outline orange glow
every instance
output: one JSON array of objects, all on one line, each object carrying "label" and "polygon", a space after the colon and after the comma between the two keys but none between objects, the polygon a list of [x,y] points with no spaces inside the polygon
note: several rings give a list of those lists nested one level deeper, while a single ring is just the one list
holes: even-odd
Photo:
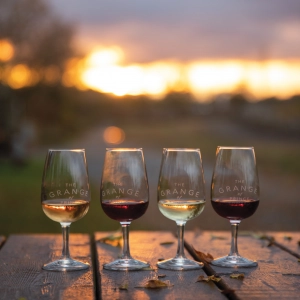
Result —
[{"label": "orange glow", "polygon": [[9,40],[5,39],[1,40],[0,41],[0,61],[8,61],[12,59],[14,55],[14,48],[12,44]]},{"label": "orange glow", "polygon": [[37,73],[32,70],[29,69],[26,65],[22,64],[15,65],[17,66],[12,67],[8,75],[7,79],[6,79],[9,86],[15,89],[17,89],[35,84],[39,79]]},{"label": "orange glow", "polygon": [[60,77],[60,72],[57,66],[52,65],[45,69],[44,74],[44,79],[48,84],[52,84],[58,81],[59,81]]},{"label": "orange glow", "polygon": [[300,93],[300,61],[285,61],[273,60],[260,62],[245,60],[205,61],[196,61],[188,63],[183,63],[171,61],[163,61],[144,64],[131,64],[125,65],[121,64],[124,54],[119,48],[115,47],[99,48],[88,55],[85,59],[79,60],[69,66],[63,77],[65,86],[75,86],[81,88],[89,88],[100,92],[111,93],[117,96],[132,95],[147,95],[153,98],[160,98],[173,91],[190,92],[199,100],[209,98],[219,94],[240,92],[241,87],[256,99],[275,96],[281,98],[287,98]]},{"label": "orange glow", "polygon": [[154,95],[163,95],[174,88],[179,81],[180,75],[179,66],[174,63],[166,62],[158,62],[142,65],[135,64],[127,66],[123,66],[118,63],[122,60],[123,54],[118,48],[112,47],[113,48],[102,49],[92,52],[86,59],[84,65],[85,65],[81,74],[81,79],[84,85],[99,92],[111,93],[118,96],[131,95],[139,95],[143,94]]},{"label": "orange glow", "polygon": [[113,144],[121,144],[125,139],[125,134],[123,130],[121,128],[113,126],[110,126],[105,129],[103,134],[103,138],[106,143]]}]

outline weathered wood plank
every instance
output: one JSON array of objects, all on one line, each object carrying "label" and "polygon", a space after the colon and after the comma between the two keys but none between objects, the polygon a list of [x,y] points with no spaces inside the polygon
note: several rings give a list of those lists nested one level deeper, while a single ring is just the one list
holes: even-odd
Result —
[{"label": "weathered wood plank", "polygon": [[[120,248],[98,242],[99,239],[112,233],[102,232],[95,233],[96,257],[98,263],[96,275],[97,274],[98,289],[101,299],[130,299],[134,300],[153,299],[157,300],[162,299],[226,299],[213,283],[205,284],[196,281],[199,275],[207,276],[202,269],[189,271],[172,271],[157,269],[156,264],[159,258],[167,259],[175,256],[177,247],[177,241],[173,234],[166,232],[139,232],[135,231],[130,233],[130,243],[131,253],[133,257],[144,261],[148,261],[154,270],[152,271],[134,271],[126,272],[110,271],[103,269],[103,264],[112,261],[117,258],[121,250]],[[169,280],[173,286],[168,288],[156,289],[135,288],[143,285],[150,279],[157,278],[158,274],[164,274],[166,277],[159,279],[164,281]],[[122,290],[118,288],[127,282],[128,290]],[[168,245],[160,245],[162,243],[171,241],[175,243]]]},{"label": "weathered wood plank", "polygon": [[[230,286],[241,299],[299,299],[300,286],[299,263],[295,257],[277,247],[267,247],[268,241],[257,239],[251,236],[240,236],[238,239],[239,250],[240,254],[248,258],[256,259],[258,263],[258,267],[254,268],[242,268],[236,269],[211,266],[216,272],[223,275],[221,276],[228,286]],[[186,241],[199,251],[212,254],[216,258],[228,254],[230,246],[230,232],[210,232],[206,231],[199,234],[199,232],[195,233],[191,232],[186,232]],[[246,274],[244,280],[230,279],[230,273],[237,272]]]},{"label": "weathered wood plank", "polygon": [[[57,234],[41,234],[33,235],[10,235],[0,252],[0,299],[65,299],[96,299],[94,290],[93,277],[93,268],[84,271],[64,272],[50,272],[41,269],[43,264],[59,257],[61,253],[62,243],[62,236]],[[88,235],[80,234],[70,234],[70,252],[72,257],[91,264],[91,258],[90,239]]]},{"label": "weathered wood plank", "polygon": [[282,245],[282,246],[286,248],[285,250],[299,259],[300,257],[300,233],[296,232],[268,232],[266,233],[269,237],[274,238],[275,242],[279,244],[278,246]]}]

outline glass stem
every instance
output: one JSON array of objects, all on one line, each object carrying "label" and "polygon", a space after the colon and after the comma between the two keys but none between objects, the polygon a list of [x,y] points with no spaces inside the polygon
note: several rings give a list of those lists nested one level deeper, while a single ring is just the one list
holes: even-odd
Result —
[{"label": "glass stem", "polygon": [[66,260],[70,260],[69,243],[69,235],[70,223],[61,223],[62,228],[63,242],[63,246],[61,259]]},{"label": "glass stem", "polygon": [[130,223],[121,223],[123,236],[123,246],[122,259],[131,259],[130,251],[129,246],[129,227]]},{"label": "glass stem", "polygon": [[177,251],[176,258],[185,258],[184,249],[184,235],[185,223],[177,223],[177,228],[178,242],[178,246]]},{"label": "glass stem", "polygon": [[240,221],[232,220],[230,221],[231,227],[231,247],[230,251],[229,256],[239,256],[238,249],[237,241],[238,231],[238,227],[240,223]]}]

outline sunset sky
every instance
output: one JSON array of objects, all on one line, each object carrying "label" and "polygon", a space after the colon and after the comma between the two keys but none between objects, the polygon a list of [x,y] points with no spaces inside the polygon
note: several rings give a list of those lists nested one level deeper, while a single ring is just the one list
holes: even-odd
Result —
[{"label": "sunset sky", "polygon": [[[206,101],[220,94],[245,93],[254,101],[269,97],[276,97],[280,99],[286,99],[300,93],[300,0],[251,0],[246,1],[230,0],[212,0],[208,1],[190,0],[181,1],[167,0],[158,1],[134,0],[90,0],[86,1],[72,0],[45,0],[60,18],[75,26],[75,36],[74,45],[81,58],[71,58],[66,64],[67,68],[63,76],[63,84],[70,87],[74,86],[81,89],[92,89],[100,92],[111,93],[117,96],[146,94],[156,99],[160,99],[169,92],[190,92],[200,101]],[[13,88],[18,88],[35,83],[39,80],[26,65],[17,65],[8,70],[6,82]],[[1,41],[0,61],[9,59],[12,54],[13,45],[8,41]],[[55,66],[51,66],[45,72],[44,78],[51,82],[55,79]]]},{"label": "sunset sky", "polygon": [[291,59],[300,58],[300,0],[253,0],[249,1],[227,0],[213,0],[209,1],[193,0],[178,1],[168,0],[157,1],[135,0],[90,0],[86,1],[76,0],[50,0],[48,1],[62,17],[76,24],[78,31],[77,41],[79,46],[84,49],[100,44],[105,46],[118,45],[125,51],[127,63],[148,62],[160,60],[173,59],[184,61],[203,59],[224,59],[233,58],[258,60],[267,59]]}]

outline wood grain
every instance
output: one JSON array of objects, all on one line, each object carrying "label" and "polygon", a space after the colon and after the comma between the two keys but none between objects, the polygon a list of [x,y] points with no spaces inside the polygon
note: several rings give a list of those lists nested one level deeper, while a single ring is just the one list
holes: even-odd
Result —
[{"label": "wood grain", "polygon": [[[239,252],[241,255],[251,259],[255,259],[258,263],[258,267],[252,268],[241,268],[237,269],[231,268],[226,268],[211,266],[217,273],[222,274],[222,278],[235,292],[239,298],[244,299],[299,299],[300,285],[300,265],[296,258],[275,246],[268,247],[268,241],[257,239],[249,235],[250,236],[241,236],[238,238]],[[199,251],[212,254],[215,258],[229,254],[230,244],[230,232],[210,232],[206,231],[201,233],[186,232],[186,241]],[[237,272],[246,274],[244,280],[230,279],[230,273]]]},{"label": "wood grain", "polygon": [[[100,239],[112,233],[101,233],[99,232],[95,234],[96,247],[97,271],[96,271],[98,286],[98,292],[101,299],[117,299],[134,300],[153,299],[157,300],[162,299],[185,299],[189,300],[202,299],[226,299],[212,282],[204,284],[196,281],[199,275],[207,276],[202,269],[189,271],[173,271],[157,269],[156,264],[159,258],[167,259],[175,256],[177,247],[177,241],[173,234],[166,232],[159,231],[155,232],[136,232],[130,232],[130,243],[131,253],[133,257],[144,261],[148,261],[153,269],[153,271],[132,271],[128,272],[110,271],[103,269],[103,264],[112,261],[117,258],[122,248],[115,247],[99,242]],[[158,274],[163,274],[167,276],[160,279],[164,281],[169,280],[173,286],[168,288],[154,289],[136,288],[145,284],[149,279],[156,278]],[[127,290],[120,290],[119,287],[125,283],[129,284]],[[161,245],[165,242],[173,242],[173,244],[165,245]]]},{"label": "wood grain", "polygon": [[271,238],[274,238],[275,243],[275,247],[276,246],[280,247],[283,250],[288,252],[292,255],[299,259],[300,259],[300,233],[294,232],[266,232],[267,236]]},{"label": "wood grain", "polygon": [[[61,253],[62,241],[62,236],[54,234],[32,235],[13,235],[9,237],[0,252],[0,299],[56,299],[88,299],[96,299],[94,290],[93,277],[93,268],[84,271],[64,272],[51,272],[42,270],[42,265],[59,257]],[[90,239],[88,235],[80,234],[70,234],[70,252],[72,257],[91,264],[91,260]]]}]

